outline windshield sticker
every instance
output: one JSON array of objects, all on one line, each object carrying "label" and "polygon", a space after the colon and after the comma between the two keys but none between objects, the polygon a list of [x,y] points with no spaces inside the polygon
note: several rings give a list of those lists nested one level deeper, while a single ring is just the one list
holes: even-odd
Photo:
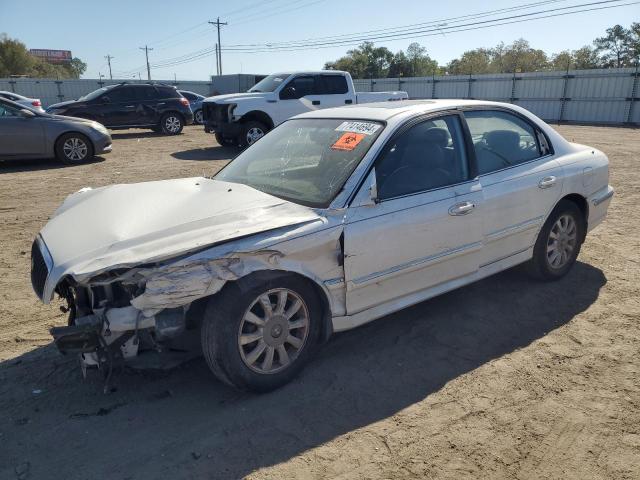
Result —
[{"label": "windshield sticker", "polygon": [[348,121],[339,125],[334,131],[340,131],[351,132],[360,134],[371,135],[375,133],[381,126],[380,124],[368,122]]},{"label": "windshield sticker", "polygon": [[335,150],[350,151],[354,150],[361,141],[365,138],[364,134],[348,132],[343,134],[331,147],[331,148]]}]

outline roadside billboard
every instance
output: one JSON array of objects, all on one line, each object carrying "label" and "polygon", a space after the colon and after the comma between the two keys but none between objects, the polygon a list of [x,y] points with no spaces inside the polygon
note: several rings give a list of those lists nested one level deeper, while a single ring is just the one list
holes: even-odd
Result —
[{"label": "roadside billboard", "polygon": [[30,54],[43,60],[49,63],[56,64],[62,64],[71,62],[72,56],[71,51],[65,50],[36,49],[29,49]]}]

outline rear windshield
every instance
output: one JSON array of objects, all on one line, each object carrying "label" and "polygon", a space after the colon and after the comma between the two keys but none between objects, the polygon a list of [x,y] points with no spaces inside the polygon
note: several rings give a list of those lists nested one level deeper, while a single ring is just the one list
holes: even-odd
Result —
[{"label": "rear windshield", "polygon": [[326,208],[341,190],[349,177],[384,128],[382,123],[370,121],[335,119],[294,119],[284,123],[266,135],[241,154],[216,175],[216,179],[228,182],[244,184],[269,194],[303,205],[319,208]]},{"label": "rear windshield", "polygon": [[159,96],[159,98],[181,98],[182,94],[175,88],[167,86],[156,86]]}]

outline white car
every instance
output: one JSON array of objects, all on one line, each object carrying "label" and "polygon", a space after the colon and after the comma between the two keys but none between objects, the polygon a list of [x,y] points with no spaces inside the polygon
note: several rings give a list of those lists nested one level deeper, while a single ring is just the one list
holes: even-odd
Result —
[{"label": "white car", "polygon": [[205,358],[217,378],[242,389],[268,391],[289,381],[331,333],[347,330],[521,263],[540,279],[555,280],[569,273],[588,232],[604,220],[612,196],[606,155],[592,147],[571,143],[530,112],[514,105],[479,101],[437,100],[384,103],[311,112],[285,122],[237,157],[212,178],[191,178],[84,189],[68,197],[37,237],[32,248],[32,282],[36,293],[47,304],[56,293],[68,301],[71,326],[51,330],[61,351],[81,353],[83,365],[112,366],[114,362],[173,347],[183,335],[199,334]]},{"label": "white car", "polygon": [[348,105],[387,101],[408,100],[408,92],[398,91],[356,92],[351,75],[347,72],[328,70],[313,72],[290,72],[269,75],[245,93],[221,95],[206,98],[202,104],[202,117],[206,132],[214,132],[218,143],[222,145],[237,145],[241,147],[249,146],[276,126],[292,117],[305,112]]},{"label": "white car", "polygon": [[0,97],[31,108],[44,113],[40,99],[30,98],[17,94],[13,92],[4,91],[0,91]]}]

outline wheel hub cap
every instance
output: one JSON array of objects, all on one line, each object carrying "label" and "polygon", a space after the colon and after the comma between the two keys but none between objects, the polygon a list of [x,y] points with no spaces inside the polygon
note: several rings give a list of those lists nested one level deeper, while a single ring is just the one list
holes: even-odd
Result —
[{"label": "wheel hub cap", "polygon": [[254,127],[254,128],[249,129],[247,133],[247,143],[250,145],[264,136],[264,132],[259,128]]},{"label": "wheel hub cap", "polygon": [[277,372],[286,368],[296,359],[304,347],[309,332],[309,311],[303,299],[295,292],[288,289],[281,288],[267,291],[256,298],[245,312],[238,331],[238,345],[242,360],[250,369],[259,373],[268,374]]},{"label": "wheel hub cap", "polygon": [[560,216],[551,229],[547,243],[547,260],[551,268],[558,269],[564,267],[570,260],[577,244],[577,228],[576,223],[573,217],[569,215]]},{"label": "wheel hub cap", "polygon": [[63,147],[63,151],[66,157],[71,160],[82,160],[87,154],[88,148],[84,141],[78,138],[70,138],[65,141]]}]

